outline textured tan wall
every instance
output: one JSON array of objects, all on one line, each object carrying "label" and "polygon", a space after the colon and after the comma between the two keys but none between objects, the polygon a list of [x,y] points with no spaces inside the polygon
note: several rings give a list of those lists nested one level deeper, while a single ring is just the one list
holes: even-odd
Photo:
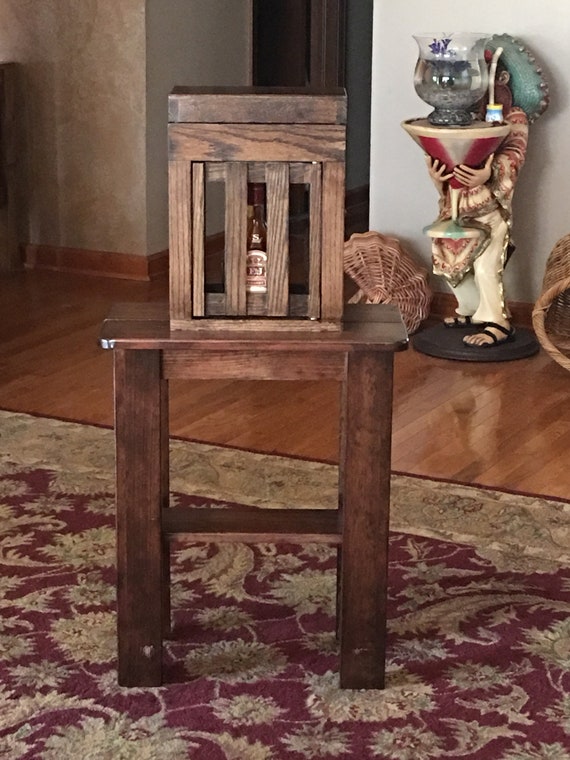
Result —
[{"label": "textured tan wall", "polygon": [[[91,249],[146,253],[146,233],[141,221],[146,217],[144,142],[145,119],[145,27],[144,4],[139,0],[56,0],[57,32],[55,43],[55,103],[57,109],[53,116],[55,144],[57,188],[56,197],[49,211],[42,202],[42,217],[53,212],[59,226],[50,230],[49,235],[57,238],[58,244]],[[50,198],[49,187],[44,185],[46,199]]]},{"label": "textured tan wall", "polygon": [[25,230],[19,235],[23,243],[149,255],[168,246],[168,223],[166,193],[167,159],[166,146],[167,94],[174,84],[242,84],[248,82],[249,0],[74,0],[0,0],[0,56],[21,63],[25,105],[27,181],[20,205],[27,207]]},{"label": "textured tan wall", "polygon": [[28,243],[136,253],[146,253],[144,131],[145,109],[145,27],[144,2],[140,0],[0,0],[0,40],[4,58],[22,62],[25,108],[28,184],[26,192],[29,224]]}]

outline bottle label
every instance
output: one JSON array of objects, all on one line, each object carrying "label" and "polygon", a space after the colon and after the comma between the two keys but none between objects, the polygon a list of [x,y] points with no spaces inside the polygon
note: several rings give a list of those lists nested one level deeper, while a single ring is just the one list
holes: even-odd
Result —
[{"label": "bottle label", "polygon": [[267,259],[267,255],[262,251],[253,249],[248,251],[246,263],[246,291],[253,292],[263,293],[267,292],[267,271],[266,267]]}]

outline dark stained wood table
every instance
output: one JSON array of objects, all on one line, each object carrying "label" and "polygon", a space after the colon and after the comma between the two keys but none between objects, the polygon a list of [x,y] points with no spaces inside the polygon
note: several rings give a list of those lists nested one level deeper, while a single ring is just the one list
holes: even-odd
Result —
[{"label": "dark stained wood table", "polygon": [[[384,688],[385,675],[386,613],[391,454],[393,354],[408,347],[407,335],[396,307],[385,305],[348,305],[340,331],[227,331],[199,329],[171,331],[167,304],[118,304],[103,324],[100,344],[114,353],[117,548],[118,680],[123,686],[154,686],[162,684],[162,640],[170,633],[169,536],[182,533],[191,541],[326,542],[339,547],[337,625],[340,646],[340,687],[354,689]],[[301,509],[199,509],[169,506],[169,461],[168,380],[176,378],[199,379],[302,380],[337,379],[342,385],[338,509],[323,510]]]}]

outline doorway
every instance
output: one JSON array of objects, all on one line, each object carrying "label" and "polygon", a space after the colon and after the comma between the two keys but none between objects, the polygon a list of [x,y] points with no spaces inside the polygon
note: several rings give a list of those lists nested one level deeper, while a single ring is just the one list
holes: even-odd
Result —
[{"label": "doorway", "polygon": [[253,84],[261,86],[324,87],[344,86],[345,82],[347,14],[345,0],[253,0]]}]

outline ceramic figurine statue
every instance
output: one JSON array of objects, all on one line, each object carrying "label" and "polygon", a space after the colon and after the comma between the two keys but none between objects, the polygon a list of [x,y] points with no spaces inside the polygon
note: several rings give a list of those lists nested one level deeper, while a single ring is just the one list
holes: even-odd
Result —
[{"label": "ceramic figurine statue", "polygon": [[[425,230],[432,240],[433,272],[442,276],[452,289],[457,301],[455,316],[445,319],[445,326],[451,329],[481,326],[467,331],[462,342],[476,350],[513,341],[514,337],[503,286],[503,269],[513,249],[511,234],[513,194],[518,176],[525,160],[528,136],[528,125],[544,112],[548,104],[548,86],[528,50],[518,41],[508,35],[495,35],[486,43],[486,57],[491,69],[487,96],[478,105],[478,118],[471,126],[446,130],[454,140],[447,140],[442,132],[438,151],[408,130],[425,151],[428,171],[439,193],[439,215],[435,224]],[[465,155],[476,145],[476,135],[486,126],[488,135],[500,124],[503,130],[490,154],[478,162]],[[475,141],[460,145],[462,129],[466,138],[470,132]],[[463,233],[449,228],[452,221]]]}]

